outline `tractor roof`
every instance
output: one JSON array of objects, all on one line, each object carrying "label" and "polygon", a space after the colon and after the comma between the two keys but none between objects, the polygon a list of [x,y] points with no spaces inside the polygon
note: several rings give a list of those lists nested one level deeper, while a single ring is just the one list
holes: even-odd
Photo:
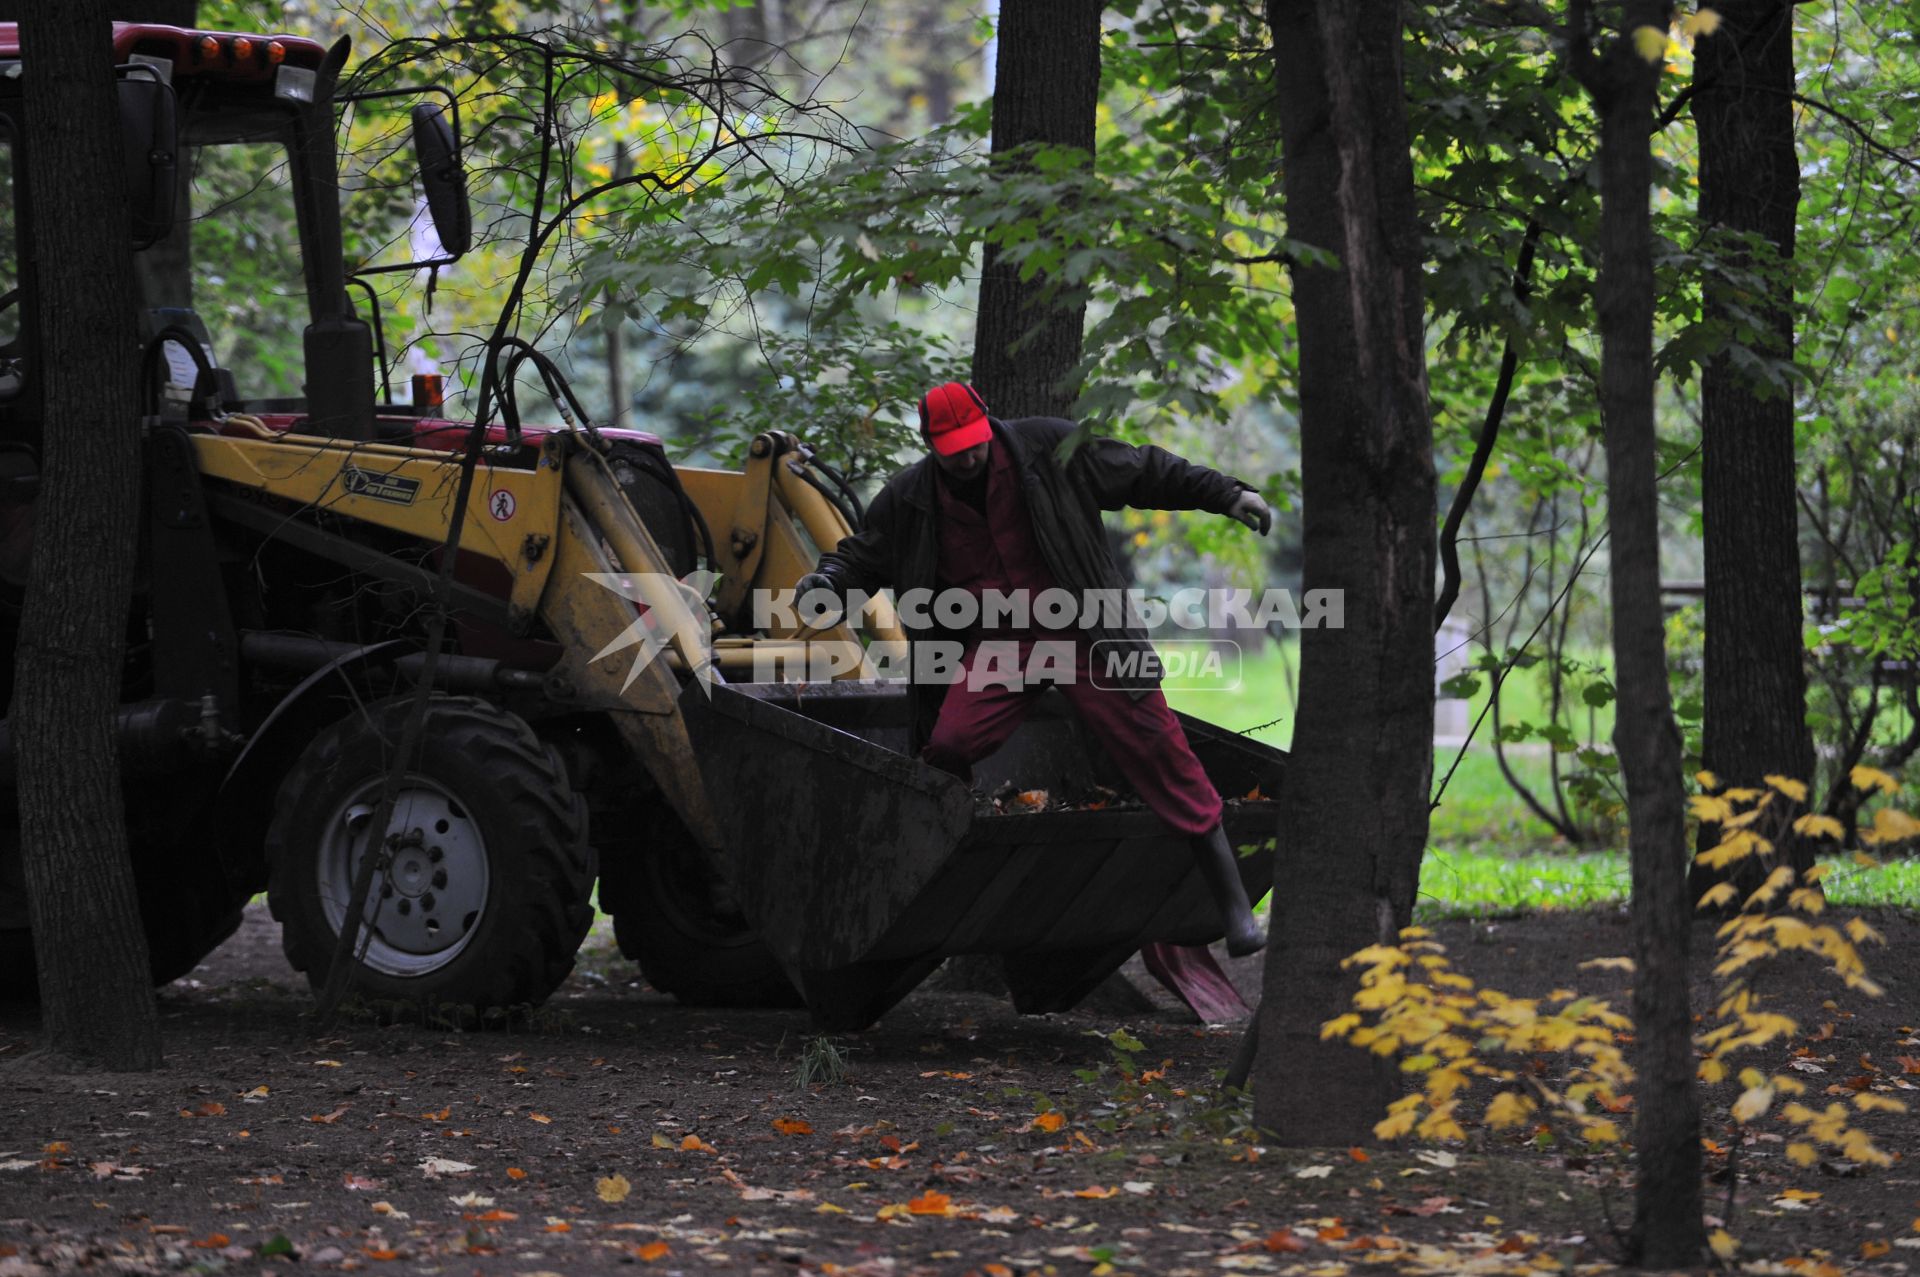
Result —
[{"label": "tractor roof", "polygon": [[[116,61],[125,62],[137,56],[145,60],[169,60],[173,76],[205,76],[232,81],[269,81],[281,65],[310,70],[318,67],[325,53],[320,43],[304,37],[187,29],[159,24],[114,22],[113,49]],[[16,22],[0,22],[0,61],[20,57],[19,28]]]}]

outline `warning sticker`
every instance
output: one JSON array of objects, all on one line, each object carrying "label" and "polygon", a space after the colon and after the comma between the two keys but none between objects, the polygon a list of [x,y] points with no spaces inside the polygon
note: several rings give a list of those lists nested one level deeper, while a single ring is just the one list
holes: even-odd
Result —
[{"label": "warning sticker", "polygon": [[506,522],[513,518],[517,508],[516,500],[511,491],[499,490],[491,495],[488,508],[495,521]]}]

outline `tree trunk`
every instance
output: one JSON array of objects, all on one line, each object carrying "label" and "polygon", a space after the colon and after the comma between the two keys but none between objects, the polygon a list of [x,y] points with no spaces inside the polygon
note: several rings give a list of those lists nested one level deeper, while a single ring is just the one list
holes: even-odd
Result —
[{"label": "tree trunk", "polygon": [[1397,1091],[1396,1074],[1381,1058],[1320,1039],[1320,1024],[1345,1010],[1354,986],[1339,962],[1371,942],[1393,943],[1411,914],[1427,829],[1432,762],[1435,479],[1424,367],[1422,262],[1402,93],[1400,6],[1392,0],[1268,0],[1277,71],[1288,235],[1339,255],[1340,267],[1294,270],[1293,281],[1299,340],[1305,588],[1344,591],[1344,628],[1302,631],[1299,709],[1282,808],[1266,988],[1286,993],[1262,1001],[1255,1121],[1288,1145],[1344,1145],[1366,1141]]},{"label": "tree trunk", "polygon": [[23,858],[47,1040],[54,1057],[112,1069],[149,1069],[162,1064],[159,1025],[127,842],[113,725],[119,695],[141,501],[133,279],[123,152],[105,0],[40,5],[22,26],[27,189],[34,204],[29,248],[38,272],[33,302],[46,389],[45,431],[33,555],[20,624],[10,722],[16,745]]},{"label": "tree trunk", "polygon": [[[1100,70],[1101,0],[1002,0],[997,40],[991,150],[996,159],[1014,148],[1042,143],[1093,150]],[[1007,263],[990,243],[984,253],[971,381],[996,416],[1070,416],[1078,391],[1076,372],[1083,348],[1084,304],[1040,304],[1035,299],[1047,281],[1042,275],[1022,284],[1016,264]]]},{"label": "tree trunk", "polygon": [[[1801,569],[1797,533],[1793,395],[1786,389],[1764,387],[1723,353],[1706,366],[1702,380],[1703,434],[1702,493],[1706,592],[1704,766],[1725,786],[1762,787],[1768,773],[1812,783],[1815,763],[1806,713]],[[1769,360],[1791,361],[1794,343],[1793,290],[1784,272],[1793,258],[1799,183],[1794,139],[1791,5],[1783,0],[1719,0],[1719,30],[1696,43],[1694,111],[1700,146],[1699,220],[1733,270],[1757,270],[1767,282],[1761,297],[1708,283],[1705,300],[1708,317],[1736,324],[1735,307],[1760,316],[1764,331],[1733,338]],[[1801,874],[1813,865],[1813,847],[1783,830],[1777,852]],[[1742,897],[1758,886],[1767,868],[1756,857],[1731,867]],[[1695,865],[1689,892],[1695,898],[1721,876]],[[1772,251],[1756,255],[1732,237],[1757,235]],[[1702,827],[1702,836],[1717,841],[1717,831]]]},{"label": "tree trunk", "polygon": [[[1624,32],[1582,74],[1601,116],[1601,253],[1597,305],[1603,345],[1601,391],[1607,458],[1613,628],[1617,691],[1615,743],[1627,789],[1632,890],[1636,1096],[1635,1145],[1639,1172],[1632,1239],[1636,1261],[1646,1267],[1683,1267],[1698,1263],[1703,1252],[1700,1129],[1687,975],[1691,909],[1684,882],[1687,858],[1678,731],[1672,713],[1664,648],[1657,513],[1653,346],[1654,294],[1650,206],[1652,167],[1649,137],[1663,57],[1645,60],[1631,35],[1643,26],[1666,32],[1672,7],[1663,0],[1634,0],[1626,6]],[[1584,6],[1574,5],[1575,22],[1583,24]]]}]

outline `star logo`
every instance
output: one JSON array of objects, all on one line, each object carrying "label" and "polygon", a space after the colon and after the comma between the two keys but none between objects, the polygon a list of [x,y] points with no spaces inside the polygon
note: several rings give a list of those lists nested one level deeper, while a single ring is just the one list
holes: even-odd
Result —
[{"label": "star logo", "polygon": [[700,568],[682,580],[666,574],[640,573],[585,573],[589,579],[643,609],[626,630],[592,656],[590,664],[629,647],[639,646],[621,691],[625,692],[648,666],[670,648],[677,649],[704,693],[709,695],[714,676],[712,630],[706,599],[719,574]]}]

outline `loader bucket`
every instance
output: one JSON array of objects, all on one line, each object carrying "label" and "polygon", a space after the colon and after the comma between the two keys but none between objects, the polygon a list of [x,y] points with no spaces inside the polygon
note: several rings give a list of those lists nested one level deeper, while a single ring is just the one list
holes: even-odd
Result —
[{"label": "loader bucket", "polygon": [[[1184,840],[1142,807],[1001,814],[958,779],[906,755],[909,707],[904,685],[849,681],[824,684],[739,684],[687,689],[679,704],[728,842],[730,875],[743,912],[790,974],[821,1024],[834,1029],[866,1028],[951,954],[1000,954],[1017,1008],[1028,1013],[1069,1009],[1145,943],[1206,944],[1225,931]],[[1239,865],[1252,900],[1270,887],[1283,753],[1183,715],[1188,740],[1228,804],[1225,820],[1230,839],[1245,852]],[[976,768],[975,787],[990,794],[1006,781],[1058,797],[1087,792],[1109,766],[1058,694],[1048,694],[1007,746]]]}]

